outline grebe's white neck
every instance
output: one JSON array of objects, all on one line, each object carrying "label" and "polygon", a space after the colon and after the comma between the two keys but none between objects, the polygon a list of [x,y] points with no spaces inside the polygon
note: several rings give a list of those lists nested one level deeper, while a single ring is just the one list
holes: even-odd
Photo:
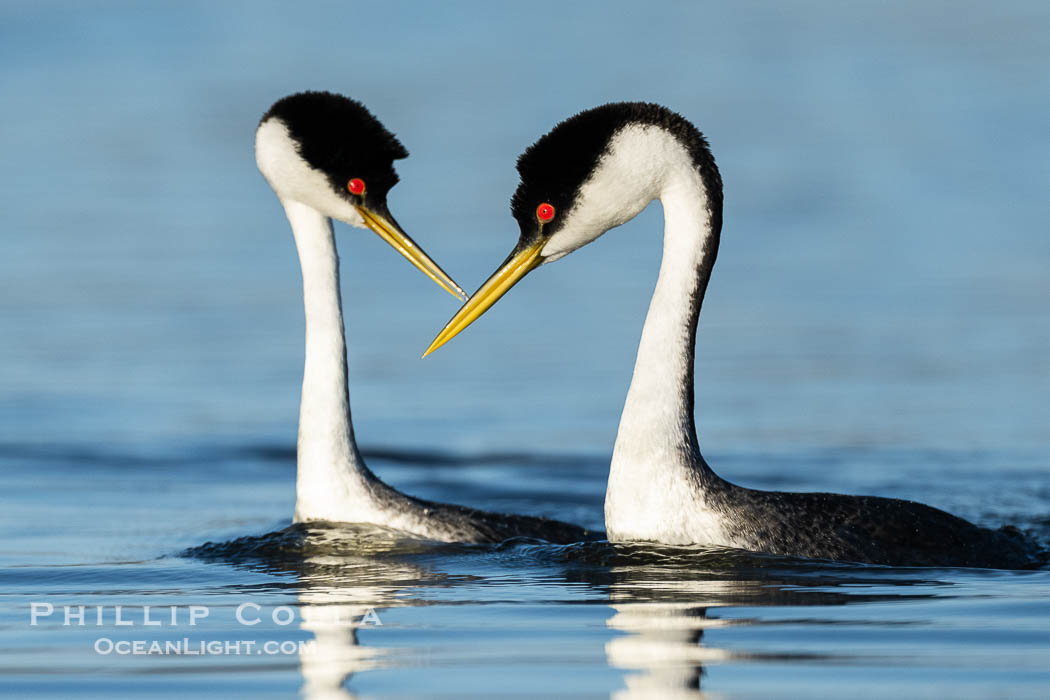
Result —
[{"label": "grebe's white neck", "polygon": [[293,232],[302,270],[306,327],[305,360],[300,411],[297,451],[297,495],[294,522],[314,520],[348,521],[357,519],[358,511],[368,506],[372,485],[377,481],[365,465],[356,445],[350,415],[347,378],[346,349],[339,283],[339,264],[331,220],[313,208],[293,200],[282,200]]},{"label": "grebe's white neck", "polygon": [[355,442],[350,416],[347,382],[346,347],[340,297],[338,261],[331,220],[311,207],[290,199],[282,200],[292,227],[302,268],[306,322],[306,346],[298,441],[295,522],[325,521],[366,523],[383,526],[439,541],[496,541],[518,535],[551,538],[552,534],[564,541],[578,541],[586,532],[554,521],[490,513],[412,498],[381,481],[367,468]]},{"label": "grebe's white neck", "polygon": [[606,526],[609,540],[656,540],[669,543],[698,541],[698,533],[710,532],[710,541],[719,541],[720,530],[717,517],[704,507],[703,490],[719,480],[703,461],[699,451],[693,415],[693,369],[695,336],[699,312],[718,242],[702,177],[683,149],[679,156],[666,163],[666,176],[658,195],[664,209],[665,221],[663,253],[659,276],[643,329],[633,375],[615,443],[605,504]]}]

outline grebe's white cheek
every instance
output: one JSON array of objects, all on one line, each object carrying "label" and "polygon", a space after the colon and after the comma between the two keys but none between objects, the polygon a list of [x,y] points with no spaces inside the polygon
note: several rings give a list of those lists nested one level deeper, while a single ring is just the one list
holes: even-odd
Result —
[{"label": "grebe's white cheek", "polygon": [[681,159],[683,150],[674,139],[661,130],[650,127],[630,126],[620,131],[611,141],[608,150],[579,190],[562,228],[552,236],[542,252],[545,257],[555,259],[593,241],[609,230],[625,223],[639,214],[654,199],[658,197],[662,185],[664,164],[670,159]]},{"label": "grebe's white cheek", "polygon": [[274,118],[263,123],[258,129],[256,135],[256,159],[258,167],[281,201],[295,201],[310,207],[328,217],[344,221],[350,225],[363,227],[364,223],[354,206],[343,196],[334,190],[332,184],[323,173],[311,167],[300,155],[295,141],[291,136],[285,124],[279,119]]},{"label": "grebe's white cheek", "polygon": [[592,241],[600,235],[601,231],[596,233],[582,226],[569,225],[562,228],[552,235],[541,251],[545,263],[559,259]]},{"label": "grebe's white cheek", "polygon": [[368,227],[356,207],[348,204],[345,211],[340,215],[333,217],[353,227],[358,228],[367,229]]}]

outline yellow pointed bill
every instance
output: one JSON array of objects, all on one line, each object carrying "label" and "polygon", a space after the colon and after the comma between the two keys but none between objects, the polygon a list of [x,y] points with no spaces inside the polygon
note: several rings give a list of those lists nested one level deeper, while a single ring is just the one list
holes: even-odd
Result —
[{"label": "yellow pointed bill", "polygon": [[467,297],[463,290],[391,219],[383,214],[358,205],[357,209],[366,225],[413,264],[418,269],[451,294],[464,302]]},{"label": "yellow pointed bill", "polygon": [[470,298],[460,309],[437,336],[422,356],[425,357],[446,343],[477,319],[529,272],[543,262],[540,253],[546,241],[540,241],[513,254]]}]

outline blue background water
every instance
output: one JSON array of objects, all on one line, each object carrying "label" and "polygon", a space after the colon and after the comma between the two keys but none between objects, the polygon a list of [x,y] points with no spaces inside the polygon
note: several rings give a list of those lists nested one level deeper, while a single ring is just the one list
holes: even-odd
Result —
[{"label": "blue background water", "polygon": [[[985,524],[1050,530],[1050,236],[1050,7],[1043,3],[688,3],[312,3],[5,3],[0,9],[0,198],[0,649],[0,693],[53,695],[292,695],[315,670],[297,657],[124,657],[95,655],[93,641],[124,629],[28,624],[28,603],[216,606],[197,638],[311,639],[312,628],[232,624],[229,612],[246,599],[269,609],[375,606],[385,625],[330,641],[331,671],[351,691],[362,696],[537,694],[603,696],[648,684],[727,696],[1045,697],[1050,680],[1050,575],[1046,572],[897,571],[645,552],[594,553],[540,546],[426,549],[396,540],[351,546],[301,567],[171,558],[184,547],[278,529],[290,518],[303,327],[298,266],[282,210],[253,165],[254,124],[275,98],[305,88],[338,90],[364,101],[411,150],[389,204],[401,223],[466,289],[476,288],[517,239],[507,208],[519,152],[564,116],[607,100],[642,99],[665,103],[693,120],[709,137],[726,184],[725,232],[697,338],[697,422],[705,455],[726,478],[760,488],[835,490],[919,499]],[[493,509],[547,514],[599,528],[606,466],[658,262],[661,211],[655,207],[570,259],[535,272],[478,324],[425,362],[417,357],[456,305],[370,233],[339,226],[355,427],[380,476],[414,494]],[[188,628],[138,628],[127,638],[182,638]]]}]

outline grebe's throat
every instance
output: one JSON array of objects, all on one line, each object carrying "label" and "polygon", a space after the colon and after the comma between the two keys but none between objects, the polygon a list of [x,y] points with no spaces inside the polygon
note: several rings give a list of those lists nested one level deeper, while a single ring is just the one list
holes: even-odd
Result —
[{"label": "grebe's throat", "polygon": [[643,329],[633,375],[616,438],[606,498],[606,525],[610,539],[658,539],[668,542],[668,532],[695,530],[696,524],[676,521],[703,518],[703,490],[720,481],[701,458],[695,427],[693,372],[695,339],[700,308],[718,249],[720,218],[713,215],[701,174],[691,165],[674,168],[659,196],[665,213],[663,254],[659,275]]},{"label": "grebe's throat", "polygon": [[295,512],[295,522],[320,519],[345,520],[348,516],[348,506],[362,496],[367,482],[374,478],[364,465],[354,438],[349,406],[345,341],[339,282],[339,264],[331,220],[313,208],[294,201],[285,201],[284,206],[293,230],[302,270],[306,330],[305,355],[297,449],[297,498]]}]

